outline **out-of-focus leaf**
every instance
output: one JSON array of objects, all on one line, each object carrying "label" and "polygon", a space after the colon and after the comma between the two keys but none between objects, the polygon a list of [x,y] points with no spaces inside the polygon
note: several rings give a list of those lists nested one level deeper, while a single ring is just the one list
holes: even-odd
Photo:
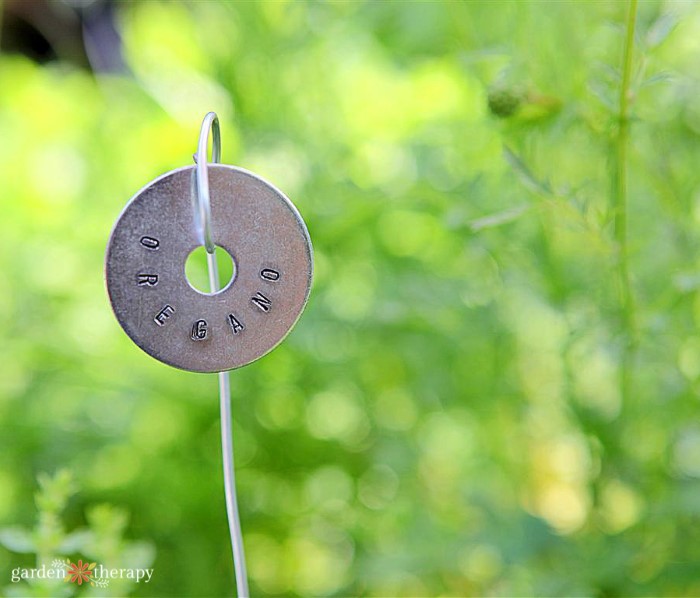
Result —
[{"label": "out-of-focus leaf", "polygon": [[643,80],[642,85],[644,87],[651,86],[660,83],[668,83],[674,81],[674,75],[669,72],[659,72]]},{"label": "out-of-focus leaf", "polygon": [[508,147],[504,145],[504,157],[508,163],[519,176],[522,183],[530,190],[536,193],[544,195],[553,195],[553,192],[548,182],[540,180],[535,176],[527,165],[523,162],[521,158]]},{"label": "out-of-focus leaf", "polygon": [[84,550],[92,540],[93,532],[87,529],[80,529],[66,535],[60,544],[58,549],[61,554],[70,554]]},{"label": "out-of-focus leaf", "polygon": [[649,48],[653,48],[663,43],[678,24],[679,20],[679,15],[673,12],[665,12],[649,27],[646,37],[646,43]]},{"label": "out-of-focus leaf", "polygon": [[476,232],[485,229],[503,225],[513,221],[529,210],[531,206],[527,205],[521,205],[510,209],[474,220],[470,221],[470,228]]},{"label": "out-of-focus leaf", "polygon": [[588,89],[601,103],[610,113],[615,113],[619,108],[616,103],[613,90],[607,85],[600,82],[593,81],[589,83]]},{"label": "out-of-focus leaf", "polygon": [[7,527],[0,530],[0,542],[4,547],[13,552],[20,553],[32,553],[37,549],[31,533],[23,528],[17,527]]}]

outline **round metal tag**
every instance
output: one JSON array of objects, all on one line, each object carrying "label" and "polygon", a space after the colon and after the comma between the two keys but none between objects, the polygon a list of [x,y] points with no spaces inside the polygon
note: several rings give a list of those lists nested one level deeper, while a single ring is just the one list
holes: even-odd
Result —
[{"label": "round metal tag", "polygon": [[199,372],[218,372],[243,366],[266,354],[282,341],[301,315],[309,295],[313,268],[312,247],[305,224],[291,201],[277,189],[252,173],[231,166],[209,164],[208,168],[213,242],[233,256],[234,276],[230,283],[217,293],[207,294],[195,290],[188,282],[185,273],[185,263],[190,253],[201,245],[193,205],[195,167],[185,167],[165,174],[142,189],[125,207],[112,232],[106,253],[106,283],[113,310],[123,329],[138,346],[154,358],[180,369]]}]

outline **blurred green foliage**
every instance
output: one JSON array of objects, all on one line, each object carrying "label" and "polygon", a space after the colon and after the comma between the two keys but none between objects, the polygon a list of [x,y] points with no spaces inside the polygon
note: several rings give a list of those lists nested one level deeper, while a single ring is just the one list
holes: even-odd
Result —
[{"label": "blurred green foliage", "polygon": [[[35,526],[31,531],[18,526],[0,529],[0,544],[13,553],[35,555],[35,562],[25,563],[25,568],[39,569],[53,567],[59,560],[69,564],[85,557],[107,564],[109,568],[125,568],[142,569],[153,563],[154,549],[149,543],[124,541],[123,533],[128,521],[128,514],[107,504],[96,505],[89,508],[86,515],[88,527],[67,532],[61,522],[62,513],[75,490],[72,475],[63,469],[52,477],[43,474],[39,475],[39,490],[35,496],[39,515]],[[68,597],[76,595],[79,586],[73,583],[67,584],[64,579],[21,579],[21,568],[13,563],[15,579],[5,586],[5,595],[9,597],[26,598],[30,596],[45,597]],[[134,581],[122,577],[108,580],[106,588],[95,591],[92,595],[123,597],[134,589]],[[64,556],[79,554],[71,561]]]},{"label": "blurred green foliage", "polygon": [[[136,595],[230,596],[233,578],[221,477],[216,377],[178,372],[147,357],[121,332],[109,308],[101,277],[104,248],[112,224],[129,197],[155,176],[190,162],[202,116],[214,109],[222,120],[224,160],[264,175],[291,196],[308,223],[317,258],[314,288],[306,312],[286,342],[262,360],[233,374],[236,465],[252,592],[256,595],[700,595],[700,431],[699,408],[700,232],[700,11],[696,3],[651,1],[639,5],[629,90],[631,121],[626,155],[628,240],[624,253],[614,232],[619,110],[627,2],[152,2],[118,4],[129,75],[93,75],[62,60],[39,66],[17,55],[0,55],[0,290],[0,524],[29,526],[35,518],[32,498],[37,472],[68,468],[82,489],[65,510],[66,528],[82,528],[87,505],[105,501],[130,511],[127,537],[149,539],[156,549],[154,578]],[[621,307],[619,265],[628,265],[634,303]],[[0,547],[0,582],[25,561]]]}]

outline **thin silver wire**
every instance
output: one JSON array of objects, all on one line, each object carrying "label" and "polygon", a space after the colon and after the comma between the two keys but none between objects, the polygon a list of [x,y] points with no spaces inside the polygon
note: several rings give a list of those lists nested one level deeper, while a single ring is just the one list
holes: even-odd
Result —
[{"label": "thin silver wire", "polygon": [[[233,556],[237,594],[238,598],[249,598],[246,566],[242,535],[236,495],[232,426],[230,377],[228,371],[218,373],[219,385],[222,451],[225,495],[228,520]],[[220,290],[217,261],[211,231],[211,213],[207,166],[207,150],[209,131],[213,131],[212,162],[217,163],[221,160],[221,147],[219,123],[216,113],[209,112],[203,120],[196,157],[196,190],[195,211],[202,243],[207,251],[208,276],[211,294]]]}]

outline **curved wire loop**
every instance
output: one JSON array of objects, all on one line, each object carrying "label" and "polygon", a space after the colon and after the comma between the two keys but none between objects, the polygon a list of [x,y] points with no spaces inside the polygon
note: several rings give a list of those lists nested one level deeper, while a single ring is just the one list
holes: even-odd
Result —
[{"label": "curved wire loop", "polygon": [[196,181],[195,198],[195,220],[197,224],[201,243],[209,254],[213,254],[215,250],[215,245],[213,241],[211,222],[212,220],[209,189],[207,151],[210,131],[212,135],[212,163],[219,163],[221,159],[221,137],[218,116],[213,112],[209,112],[205,116],[201,126],[197,152],[195,158],[196,163],[195,176]]}]

